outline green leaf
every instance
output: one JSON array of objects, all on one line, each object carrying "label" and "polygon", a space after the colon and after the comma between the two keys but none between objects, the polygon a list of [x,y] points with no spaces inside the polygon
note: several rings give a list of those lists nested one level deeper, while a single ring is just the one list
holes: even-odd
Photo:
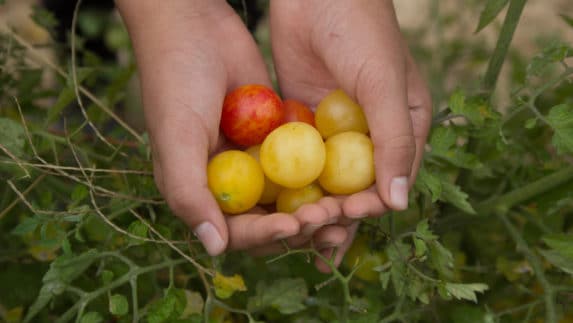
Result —
[{"label": "green leaf", "polygon": [[308,296],[308,291],[304,279],[300,278],[287,278],[285,279],[275,280],[268,286],[263,280],[258,282],[256,290],[256,295],[248,299],[248,307],[249,311],[254,312],[262,310],[270,307],[278,311],[283,314],[292,314],[303,310],[306,308],[304,302]]},{"label": "green leaf", "polygon": [[391,277],[391,272],[389,271],[384,271],[386,272],[381,272],[379,276],[380,281],[384,290],[388,288],[387,287]]},{"label": "green leaf", "polygon": [[70,283],[91,266],[93,262],[97,259],[98,253],[96,249],[91,249],[80,255],[64,255],[57,258],[51,263],[49,269],[42,279],[43,283],[37,298],[28,311],[24,321],[28,322],[38,314],[52,299],[56,295],[61,294],[64,290],[66,285]]},{"label": "green leaf", "polygon": [[436,202],[442,194],[442,187],[440,179],[436,175],[431,173],[427,171],[425,167],[421,167],[419,171],[418,175],[416,179],[415,187],[420,191],[426,195],[432,196],[431,197],[432,202]]},{"label": "green leaf", "polygon": [[[24,153],[24,149],[26,141],[25,138],[25,131],[22,125],[10,119],[6,118],[0,118],[0,144],[6,149],[13,155],[18,158],[23,157]],[[5,155],[4,151],[0,150],[0,155]]]},{"label": "green leaf", "polygon": [[451,204],[461,210],[467,213],[472,214],[476,214],[474,209],[468,200],[468,194],[462,191],[460,187],[445,180],[442,183],[443,191],[441,197],[440,195],[440,200],[447,202]]},{"label": "green leaf", "polygon": [[423,239],[414,238],[415,254],[415,256],[419,258],[423,257],[426,253],[428,249],[426,244]]},{"label": "green leaf", "polygon": [[407,286],[409,280],[406,275],[407,271],[406,260],[411,254],[411,246],[400,241],[397,241],[388,245],[385,250],[389,260],[393,263],[390,270],[391,280],[396,294],[399,296],[403,295]]},{"label": "green leaf", "polygon": [[158,323],[169,322],[170,319],[175,311],[176,307],[177,299],[174,294],[167,294],[165,297],[156,302],[151,305],[149,311],[147,315],[147,321],[150,323]]},{"label": "green leaf", "polygon": [[101,273],[101,274],[102,283],[105,285],[110,284],[114,277],[114,273],[112,271],[108,270],[103,270]]},{"label": "green leaf", "polygon": [[432,151],[441,152],[446,152],[455,145],[457,138],[456,134],[455,134],[454,130],[449,127],[438,127],[433,129],[430,137],[429,143],[432,148]]},{"label": "green leaf", "polygon": [[538,118],[529,118],[525,123],[525,128],[527,129],[531,129],[535,127],[537,123]]},{"label": "green leaf", "polygon": [[216,271],[213,281],[214,286],[217,297],[224,299],[231,297],[235,292],[240,291],[247,291],[244,281],[241,275],[236,274],[232,276],[225,276]]},{"label": "green leaf", "polygon": [[437,239],[438,237],[432,233],[430,229],[429,228],[429,224],[427,219],[424,219],[417,224],[416,229],[416,236],[421,239],[425,241],[432,241]]},{"label": "green leaf", "polygon": [[446,283],[445,288],[448,293],[452,296],[457,299],[464,300],[469,300],[477,303],[477,298],[476,293],[482,293],[489,289],[488,285],[479,283],[467,284],[450,283]]},{"label": "green leaf", "polygon": [[70,85],[61,90],[56,101],[53,106],[47,109],[47,117],[44,125],[49,125],[57,119],[60,116],[62,111],[76,98],[74,89]]},{"label": "green leaf", "polygon": [[428,244],[430,253],[430,260],[432,267],[436,270],[443,276],[448,278],[452,276],[453,274],[454,259],[452,253],[447,249],[438,241],[433,241]]},{"label": "green leaf", "polygon": [[573,275],[573,258],[563,256],[561,253],[555,250],[538,250],[550,263],[564,271],[572,275]]},{"label": "green leaf", "polygon": [[123,316],[127,314],[129,309],[129,305],[127,299],[124,295],[118,294],[113,294],[109,299],[109,312],[114,315],[121,316]]},{"label": "green leaf", "polygon": [[560,14],[560,16],[563,20],[566,23],[571,27],[573,27],[573,17],[570,16],[565,14]]},{"label": "green leaf", "polygon": [[565,257],[573,259],[573,235],[562,233],[557,234],[553,234],[547,235],[542,238],[545,243],[551,248]]},{"label": "green leaf", "polygon": [[35,231],[40,224],[41,224],[37,218],[31,217],[26,217],[13,229],[12,229],[11,233],[17,235],[21,236],[29,233]]},{"label": "green leaf", "polygon": [[510,0],[488,0],[483,10],[480,15],[478,25],[475,31],[476,33],[480,31],[492,22],[498,15],[506,6]]},{"label": "green leaf", "polygon": [[568,57],[573,56],[573,48],[569,45],[565,43],[561,42],[553,42],[548,46],[544,48],[542,52],[534,57],[531,61],[527,68],[527,72],[528,76],[538,76],[542,74],[551,64],[559,62],[563,60]]},{"label": "green leaf", "polygon": [[[147,237],[148,232],[148,228],[144,223],[139,220],[134,220],[129,226],[127,231],[133,235],[139,237],[143,238]],[[138,245],[144,243],[145,241],[138,239],[134,238],[130,238],[130,243],[133,245]]]},{"label": "green leaf", "polygon": [[[480,307],[476,306],[465,305],[461,305],[453,308],[450,314],[451,322],[462,323],[487,323],[486,318],[487,313]],[[490,321],[492,323],[495,321]]]},{"label": "green leaf", "polygon": [[100,323],[104,322],[104,318],[97,312],[88,312],[81,317],[80,323]]},{"label": "green leaf", "polygon": [[554,131],[554,135],[552,141],[553,145],[556,147],[559,154],[573,153],[573,105],[569,104],[562,104],[552,107],[547,117],[548,122],[550,123]]}]

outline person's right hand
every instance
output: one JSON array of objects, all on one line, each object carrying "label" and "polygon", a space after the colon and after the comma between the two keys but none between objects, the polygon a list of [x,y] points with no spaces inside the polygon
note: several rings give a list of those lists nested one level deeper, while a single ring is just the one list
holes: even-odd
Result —
[{"label": "person's right hand", "polygon": [[[290,238],[298,245],[307,242],[314,231],[323,224],[336,222],[342,211],[334,199],[325,199],[318,203],[306,206],[293,215],[282,213],[265,215],[261,213],[230,216],[223,215],[207,186],[206,167],[210,155],[229,147],[219,132],[220,115],[225,94],[236,87],[246,84],[260,84],[271,86],[266,67],[254,41],[240,19],[224,0],[173,0],[166,2],[151,0],[117,0],[117,5],[127,25],[133,44],[140,74],[146,124],[152,149],[155,180],[160,191],[175,214],[192,229],[211,255],[218,255],[226,249],[243,250],[266,246],[284,238]],[[334,245],[345,240],[347,236],[335,226],[316,236],[315,243]],[[305,224],[314,225],[310,231],[303,228]]]}]

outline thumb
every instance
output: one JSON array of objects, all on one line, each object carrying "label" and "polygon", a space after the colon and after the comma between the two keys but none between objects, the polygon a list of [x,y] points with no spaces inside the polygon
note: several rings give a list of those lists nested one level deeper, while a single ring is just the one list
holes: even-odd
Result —
[{"label": "thumb", "polygon": [[318,50],[328,68],[343,89],[357,100],[363,108],[367,119],[374,148],[374,157],[378,192],[385,204],[396,210],[406,209],[408,205],[409,178],[415,156],[416,149],[411,117],[409,111],[407,98],[406,61],[402,40],[393,9],[391,4],[377,2],[371,7],[348,14],[345,22],[331,27],[329,33],[323,32],[322,35],[334,34],[339,36],[322,38],[318,43]]}]

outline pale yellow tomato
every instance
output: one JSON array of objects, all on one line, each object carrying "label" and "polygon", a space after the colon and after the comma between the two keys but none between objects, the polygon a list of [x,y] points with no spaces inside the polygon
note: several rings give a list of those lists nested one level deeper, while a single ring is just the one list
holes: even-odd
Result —
[{"label": "pale yellow tomato", "polygon": [[211,159],[207,167],[208,186],[220,207],[222,211],[232,214],[237,214],[248,210],[255,206],[262,194],[264,186],[264,175],[260,166],[256,159],[243,151],[233,150],[229,150],[218,154]]},{"label": "pale yellow tomato", "polygon": [[[273,182],[265,175],[265,179],[263,192],[258,202],[260,204],[264,205],[274,203],[277,199],[278,194],[283,188],[279,185]],[[256,145],[248,148],[245,152],[246,152],[260,162],[260,145]]]},{"label": "pale yellow tomato", "polygon": [[369,132],[367,122],[362,107],[355,102],[343,91],[339,89],[328,94],[318,105],[315,112],[315,121],[316,127],[320,133],[325,139],[342,132],[349,131],[354,131],[366,134]]},{"label": "pale yellow tomato", "polygon": [[334,194],[352,194],[363,190],[369,187],[374,182],[375,178],[373,156],[373,145],[369,137],[361,133],[349,131],[341,133],[333,136],[327,139],[325,144],[326,148],[326,161],[325,166],[318,180],[322,188],[328,192]]},{"label": "pale yellow tomato", "polygon": [[385,254],[381,251],[374,252],[370,250],[366,236],[358,236],[354,241],[343,258],[343,264],[350,270],[354,269],[356,265],[359,266],[354,273],[355,276],[365,281],[371,282],[375,282],[379,281],[379,272],[375,271],[374,269],[384,264],[386,260]]},{"label": "pale yellow tomato", "polygon": [[301,206],[308,203],[312,203],[317,201],[324,196],[324,195],[320,187],[315,182],[302,188],[296,189],[285,189],[280,192],[277,199],[276,204],[277,211],[281,212],[290,213],[294,212]]},{"label": "pale yellow tomato", "polygon": [[324,142],[316,129],[307,123],[299,122],[289,122],[272,131],[266,138],[263,143],[260,150],[260,159],[263,170],[270,180],[284,187],[291,188],[301,188],[315,181],[323,170],[326,155]]}]

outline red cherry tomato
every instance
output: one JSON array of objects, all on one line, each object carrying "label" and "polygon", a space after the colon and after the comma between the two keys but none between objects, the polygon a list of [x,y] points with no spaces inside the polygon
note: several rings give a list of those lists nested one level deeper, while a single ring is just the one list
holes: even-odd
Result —
[{"label": "red cherry tomato", "polygon": [[285,122],[291,122],[298,121],[307,123],[313,126],[315,126],[314,112],[310,108],[304,104],[298,101],[291,99],[287,99],[283,101],[285,112]]}]

